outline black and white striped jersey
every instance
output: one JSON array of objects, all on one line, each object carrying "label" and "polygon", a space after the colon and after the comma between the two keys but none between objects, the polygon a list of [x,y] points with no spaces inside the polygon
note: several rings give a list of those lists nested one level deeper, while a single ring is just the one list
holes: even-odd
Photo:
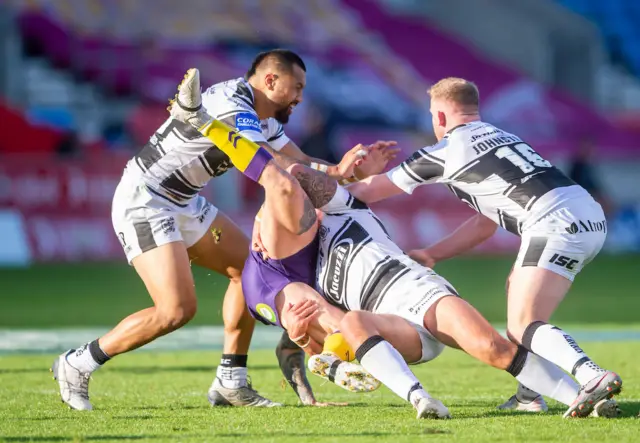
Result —
[{"label": "black and white striped jersey", "polygon": [[[151,192],[182,207],[202,189],[212,177],[220,176],[233,166],[228,157],[195,129],[189,125],[169,117],[141,150],[127,165],[127,173],[136,174]],[[285,134],[282,125],[272,118],[260,121],[254,108],[254,98],[251,86],[242,77],[214,85],[205,91],[202,96],[203,104],[210,115],[236,128],[240,134],[255,142],[268,142],[273,149],[280,150],[289,140]]]},{"label": "black and white striped jersey", "polygon": [[330,207],[324,207],[319,232],[320,239],[317,266],[317,276],[316,289],[331,303],[346,310],[363,310],[375,312],[385,297],[398,297],[420,288],[418,280],[426,275],[435,274],[431,269],[421,266],[407,256],[390,238],[383,224],[367,206],[353,197],[343,188],[339,187]]},{"label": "black and white striped jersey", "polygon": [[478,121],[456,127],[447,133],[438,144],[418,150],[399,166],[386,173],[393,183],[409,194],[418,186],[431,183],[445,183],[457,197],[478,212],[488,217],[507,230],[517,235],[541,218],[572,198],[581,197],[588,193],[538,154],[517,136],[506,132],[490,124]]}]

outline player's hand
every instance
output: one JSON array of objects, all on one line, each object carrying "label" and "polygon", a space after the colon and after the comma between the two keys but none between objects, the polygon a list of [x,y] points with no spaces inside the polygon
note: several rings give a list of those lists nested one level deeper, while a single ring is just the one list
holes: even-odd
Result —
[{"label": "player's hand", "polygon": [[418,249],[412,250],[408,252],[409,257],[420,264],[429,268],[433,268],[436,264],[436,260],[431,256],[427,248],[423,249]]},{"label": "player's hand", "polygon": [[283,307],[281,315],[281,322],[286,326],[289,337],[293,340],[295,338],[301,337],[306,335],[309,323],[319,314],[319,306],[317,302],[312,300],[305,300],[296,304],[286,303]]},{"label": "player's hand", "polygon": [[353,176],[356,167],[361,165],[369,154],[369,147],[359,144],[355,146],[345,154],[339,164],[335,167],[337,170],[336,175],[340,178],[349,178]]},{"label": "player's hand", "polygon": [[378,141],[368,146],[369,153],[362,163],[355,169],[356,178],[363,179],[370,176],[379,174],[383,172],[387,166],[388,162],[394,159],[400,151],[400,149],[395,147],[398,143],[394,141]]},{"label": "player's hand", "polygon": [[260,223],[254,223],[254,228],[252,233],[252,237],[251,241],[252,249],[253,250],[262,254],[262,256],[265,260],[269,258],[268,252],[267,252],[266,248],[262,242],[260,232]]}]

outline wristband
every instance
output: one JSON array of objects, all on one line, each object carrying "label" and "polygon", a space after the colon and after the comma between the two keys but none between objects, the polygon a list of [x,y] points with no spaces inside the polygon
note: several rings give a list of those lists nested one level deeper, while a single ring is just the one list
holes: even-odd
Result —
[{"label": "wristband", "polygon": [[296,338],[293,338],[289,337],[291,341],[296,342],[306,337],[307,335],[306,333]]},{"label": "wristband", "polygon": [[328,165],[322,164],[320,164],[316,162],[311,162],[310,165],[311,168],[325,173],[328,171]]}]

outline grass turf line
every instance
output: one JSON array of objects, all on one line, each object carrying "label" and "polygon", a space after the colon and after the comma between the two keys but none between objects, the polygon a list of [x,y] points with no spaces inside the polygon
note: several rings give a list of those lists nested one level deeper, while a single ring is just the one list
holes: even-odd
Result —
[{"label": "grass turf line", "polygon": [[[131,313],[150,306],[151,301],[135,271],[124,263],[90,263],[86,264],[36,265],[27,269],[0,269],[0,328],[40,328],[112,326]],[[603,256],[598,257],[581,272],[567,298],[561,305],[553,320],[559,323],[622,324],[639,322],[640,299],[637,295],[637,271],[640,267],[640,256]],[[491,322],[504,324],[506,319],[506,301],[504,284],[515,257],[476,257],[452,259],[437,265],[436,270],[449,280],[464,298],[470,301]],[[198,298],[198,312],[190,325],[218,325],[222,323],[221,313],[222,301],[228,281],[210,271],[193,266]]]},{"label": "grass turf line", "polygon": [[508,398],[515,390],[515,381],[506,373],[487,367],[458,351],[448,350],[433,362],[413,368],[430,393],[441,400],[450,408],[455,419],[446,421],[416,420],[413,408],[384,388],[373,393],[357,395],[349,393],[312,375],[311,379],[320,401],[350,401],[350,406],[338,408],[299,407],[291,388],[284,389],[273,351],[254,351],[249,358],[249,370],[257,390],[272,399],[285,402],[288,407],[273,409],[212,408],[206,402],[206,391],[212,380],[219,353],[210,352],[133,353],[119,357],[94,374],[91,389],[95,410],[86,414],[68,410],[60,402],[56,385],[47,371],[54,355],[0,356],[0,441],[13,442],[42,441],[144,441],[301,442],[410,442],[420,440],[440,442],[448,441],[499,442],[527,441],[568,442],[637,442],[640,421],[634,417],[640,408],[640,370],[631,356],[640,354],[640,343],[587,343],[584,350],[597,360],[620,372],[626,387],[619,399],[626,417],[614,420],[598,419],[568,420],[560,418],[565,406],[550,401],[551,413],[542,415],[496,411],[495,406]]}]

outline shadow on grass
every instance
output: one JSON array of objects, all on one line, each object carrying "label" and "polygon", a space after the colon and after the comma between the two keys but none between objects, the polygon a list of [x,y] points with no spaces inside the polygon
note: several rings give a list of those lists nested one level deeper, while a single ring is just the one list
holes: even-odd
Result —
[{"label": "shadow on grass", "polygon": [[[170,372],[201,372],[214,373],[218,364],[213,364],[209,366],[135,366],[128,367],[114,366],[106,366],[103,372],[112,372],[138,374],[144,374]],[[49,367],[40,368],[36,367],[34,368],[20,368],[0,369],[0,374],[8,374],[49,373]],[[249,366],[249,373],[254,372],[272,370],[278,370],[277,365],[255,365]]]},{"label": "shadow on grass", "polygon": [[[330,437],[382,437],[397,436],[397,432],[348,432],[344,433],[302,432],[285,433],[279,432],[260,432],[258,433],[223,433],[210,435],[209,437],[218,438],[244,438],[250,441],[255,437],[263,438],[268,437],[298,437],[307,438]],[[9,442],[65,442],[69,441],[76,442],[90,441],[119,440],[167,439],[167,435],[96,435],[94,436],[10,436],[6,437],[0,436],[0,441]],[[450,430],[431,428],[427,427],[419,431],[409,432],[403,432],[403,436],[408,435],[416,436],[442,434],[453,434]],[[198,438],[199,435],[180,434],[180,438]]]},{"label": "shadow on grass", "polygon": [[[532,417],[538,414],[523,411],[495,410],[487,409],[486,411],[460,416],[453,416],[454,419],[494,418],[520,416]],[[640,401],[625,402],[623,401],[618,403],[620,414],[617,418],[619,419],[623,418],[638,417],[640,406]],[[560,406],[551,406],[547,412],[542,415],[547,416],[558,416],[560,419],[567,409],[566,407]],[[464,405],[469,407],[469,402]],[[480,404],[477,406],[484,406]]]},{"label": "shadow on grass", "polygon": [[619,402],[619,407],[622,412],[622,417],[638,417],[640,410],[640,401],[624,401],[622,398]]},{"label": "shadow on grass", "polygon": [[115,440],[137,440],[161,438],[166,438],[166,436],[150,435],[97,435],[95,436],[18,436],[10,436],[8,437],[0,436],[0,441],[7,442],[54,442],[71,441],[75,442],[90,441]]},{"label": "shadow on grass", "polygon": [[[118,366],[110,367],[106,366],[104,372],[112,372],[136,374],[163,373],[164,372],[199,372],[214,373],[218,364],[213,364],[209,366],[140,366],[122,367]],[[250,365],[248,369],[250,373],[259,371],[276,370],[279,368],[275,365]]]}]

